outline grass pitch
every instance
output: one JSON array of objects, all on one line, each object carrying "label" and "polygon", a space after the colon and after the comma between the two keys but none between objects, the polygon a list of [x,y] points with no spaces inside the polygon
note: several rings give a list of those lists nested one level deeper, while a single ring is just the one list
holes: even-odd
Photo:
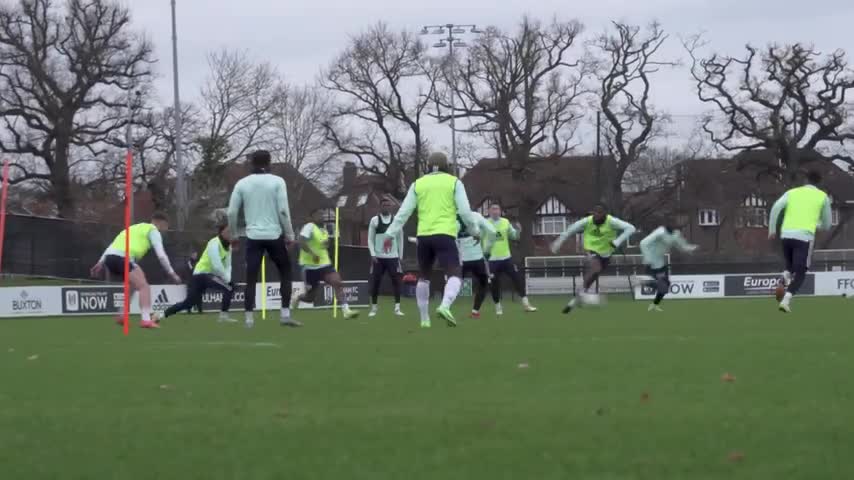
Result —
[{"label": "grass pitch", "polygon": [[[664,314],[647,314],[646,304],[619,300],[602,309],[559,315],[562,299],[538,299],[539,313],[525,315],[513,304],[502,319],[493,318],[489,303],[482,320],[461,319],[459,328],[449,329],[436,320],[431,330],[418,329],[414,304],[406,304],[406,319],[392,318],[390,301],[377,319],[332,320],[329,312],[299,312],[307,327],[300,330],[281,329],[275,320],[258,321],[255,329],[217,324],[214,316],[179,316],[166,322],[160,331],[133,330],[126,339],[108,317],[0,321],[0,467],[4,479],[488,479],[854,479],[854,368],[854,302],[829,298],[796,300],[794,314],[778,314],[771,299],[669,302]],[[463,318],[469,300],[461,298],[456,312]]]}]

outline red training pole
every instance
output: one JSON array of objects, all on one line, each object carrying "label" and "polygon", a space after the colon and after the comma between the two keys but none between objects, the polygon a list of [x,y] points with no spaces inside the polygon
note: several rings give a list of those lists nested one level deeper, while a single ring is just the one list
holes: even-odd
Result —
[{"label": "red training pole", "polygon": [[3,246],[5,238],[6,209],[9,177],[9,160],[5,160],[3,166],[2,177],[2,194],[0,194],[0,271],[2,271],[2,264]]},{"label": "red training pole", "polygon": [[129,335],[129,307],[131,298],[131,294],[129,282],[130,266],[130,238],[131,216],[133,161],[133,156],[132,151],[128,148],[126,160],[126,168],[125,191],[126,196],[125,207],[125,252],[124,275],[124,289],[123,318],[124,336]]}]

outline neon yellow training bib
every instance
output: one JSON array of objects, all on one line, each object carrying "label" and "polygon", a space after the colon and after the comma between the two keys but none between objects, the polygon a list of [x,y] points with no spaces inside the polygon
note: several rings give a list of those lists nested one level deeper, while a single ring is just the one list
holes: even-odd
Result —
[{"label": "neon yellow training bib", "polygon": [[814,187],[804,186],[787,191],[787,204],[785,211],[783,224],[781,229],[784,231],[807,231],[814,234],[820,221],[823,208],[827,198],[826,193]]},{"label": "neon yellow training bib", "polygon": [[[151,244],[149,235],[152,231],[158,229],[153,224],[147,223],[141,223],[130,226],[130,257],[135,260],[139,260],[145,256],[151,248]],[[111,245],[111,249],[125,251],[126,230],[122,230],[115,238]]]},{"label": "neon yellow training bib", "polygon": [[331,265],[328,249],[329,235],[325,229],[320,228],[316,225],[312,224],[312,232],[311,237],[307,243],[309,248],[318,255],[318,262],[313,257],[313,255],[301,249],[299,257],[299,264],[308,267],[315,267]]},{"label": "neon yellow training bib", "polygon": [[612,243],[617,237],[617,231],[611,225],[611,217],[609,214],[602,225],[596,225],[593,220],[592,216],[588,217],[588,222],[584,229],[583,236],[584,250],[591,252],[604,256],[610,256],[614,250]]},{"label": "neon yellow training bib", "polygon": [[450,174],[440,172],[423,176],[415,182],[415,191],[417,198],[417,209],[418,221],[417,236],[426,236],[443,234],[456,238],[458,231],[457,212],[455,196],[455,190],[458,179]]}]

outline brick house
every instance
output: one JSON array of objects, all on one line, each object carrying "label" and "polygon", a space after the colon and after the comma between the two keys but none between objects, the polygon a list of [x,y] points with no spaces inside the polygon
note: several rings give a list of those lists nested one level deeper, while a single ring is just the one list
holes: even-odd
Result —
[{"label": "brick house", "polygon": [[[777,245],[767,240],[767,222],[772,205],[789,187],[766,168],[774,160],[767,151],[745,153],[729,159],[700,160],[682,163],[677,168],[676,176],[678,183],[675,195],[669,195],[667,201],[677,214],[677,223],[683,226],[686,235],[701,246],[703,252],[736,256],[756,256],[776,253]],[[854,248],[854,224],[850,221],[854,215],[854,177],[833,163],[815,154],[802,156],[803,170],[812,169],[819,171],[823,177],[823,188],[832,198],[833,231],[819,235],[817,249],[839,249]]]},{"label": "brick house", "polygon": [[[587,214],[597,202],[602,192],[606,191],[604,182],[613,170],[613,160],[608,157],[600,158],[593,156],[577,156],[552,159],[532,159],[524,165],[524,169],[514,170],[502,159],[483,159],[467,172],[463,179],[472,209],[486,215],[490,203],[498,203],[502,205],[508,218],[519,222],[522,227],[522,234],[519,244],[514,249],[514,254],[518,257],[533,255],[550,255],[549,244],[573,222]],[[580,237],[570,240],[564,245],[562,253],[568,255],[581,254]]]},{"label": "brick house", "polygon": [[341,237],[342,245],[367,246],[368,229],[371,218],[379,213],[382,200],[386,198],[393,200],[399,206],[400,201],[387,193],[386,180],[373,174],[359,174],[358,168],[355,163],[347,162],[343,166],[341,187],[333,199],[335,206],[339,208]]}]

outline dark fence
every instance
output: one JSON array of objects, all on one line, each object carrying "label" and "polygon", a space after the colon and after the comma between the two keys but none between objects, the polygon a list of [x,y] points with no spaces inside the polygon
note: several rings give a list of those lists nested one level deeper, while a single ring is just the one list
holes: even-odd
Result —
[{"label": "dark fence", "polygon": [[[76,280],[89,278],[89,269],[99,259],[103,252],[121,230],[121,226],[71,221],[56,219],[9,215],[7,219],[2,268],[4,273],[40,277],[53,277]],[[193,252],[201,253],[214,232],[186,232],[171,231],[163,233],[164,245],[176,270],[183,276],[189,274],[186,264]],[[341,246],[339,253],[339,269],[345,279],[367,279],[371,257],[366,247]],[[151,283],[164,283],[168,281],[155,256],[150,254],[140,262]],[[244,248],[233,255],[233,278],[239,282],[245,280]],[[271,263],[267,268],[267,279],[272,282],[278,281],[278,273]],[[297,252],[291,252],[294,279],[300,278],[296,265]]]}]

